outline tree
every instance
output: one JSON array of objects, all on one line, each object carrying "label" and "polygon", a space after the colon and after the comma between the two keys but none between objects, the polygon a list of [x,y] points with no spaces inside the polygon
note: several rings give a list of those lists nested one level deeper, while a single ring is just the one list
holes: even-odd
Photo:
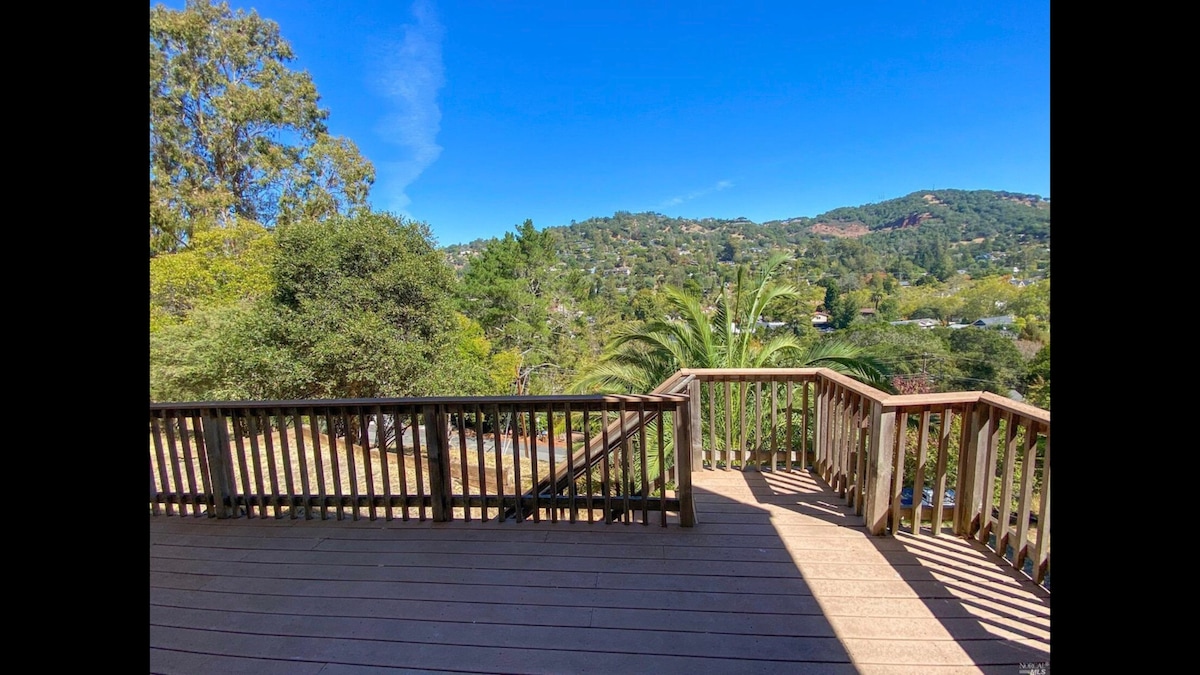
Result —
[{"label": "tree", "polygon": [[1021,385],[1026,370],[1025,362],[1011,337],[997,330],[973,327],[967,327],[949,331],[948,342],[958,372],[950,373],[945,386],[949,390],[984,390],[1003,395]]},{"label": "tree", "polygon": [[275,249],[275,240],[268,230],[249,221],[239,221],[235,226],[195,234],[189,248],[175,253],[162,254],[150,259],[150,328],[152,333],[166,326],[186,321],[192,312],[198,308],[230,305],[264,296],[274,289],[270,271]]},{"label": "tree", "polygon": [[184,9],[176,12],[161,5],[150,9],[149,88],[150,92],[149,217],[151,255],[185,249],[195,233],[245,218],[268,226],[350,212],[365,205],[374,170],[349,140],[329,135],[325,123],[329,113],[318,105],[319,98],[309,74],[287,68],[295,56],[274,22],[206,0],[188,0]]},{"label": "tree", "polygon": [[959,298],[962,304],[960,311],[964,320],[969,322],[986,317],[1010,313],[1009,304],[1018,296],[1019,290],[1011,284],[1007,276],[996,275],[973,281],[959,293]]},{"label": "tree", "polygon": [[858,323],[839,334],[840,338],[873,355],[876,359],[888,364],[891,372],[905,380],[933,383],[929,373],[937,369],[935,365],[947,359],[950,353],[946,337],[939,332],[923,329],[913,325],[894,325],[884,322]]},{"label": "tree", "polygon": [[1026,397],[1028,402],[1048,410],[1050,409],[1050,345],[1046,344],[1039,351],[1028,365],[1026,377]]},{"label": "tree", "polygon": [[361,213],[356,216],[294,223],[276,229],[277,254],[271,268],[273,291],[256,302],[245,302],[195,314],[192,321],[151,335],[151,394],[192,400],[350,398],[476,393],[489,386],[489,363],[477,357],[481,345],[471,345],[450,304],[454,278],[425,225],[387,214]]},{"label": "tree", "polygon": [[486,335],[503,348],[526,347],[533,337],[545,332],[548,307],[548,269],[555,261],[554,242],[549,231],[538,232],[530,219],[511,232],[505,233],[503,238],[494,240],[478,255],[472,258],[464,273],[458,295],[462,311],[483,326]]},{"label": "tree", "polygon": [[[583,279],[577,275],[552,275],[551,269],[557,261],[557,235],[549,230],[538,231],[529,219],[499,239],[492,240],[480,254],[472,258],[464,273],[458,292],[459,305],[462,312],[479,323],[496,350],[516,353],[520,358],[512,379],[517,393],[530,393],[535,372],[541,380],[553,380],[553,375],[569,363],[577,349],[572,339],[571,296]],[[539,384],[535,388],[540,391],[547,389]]]}]

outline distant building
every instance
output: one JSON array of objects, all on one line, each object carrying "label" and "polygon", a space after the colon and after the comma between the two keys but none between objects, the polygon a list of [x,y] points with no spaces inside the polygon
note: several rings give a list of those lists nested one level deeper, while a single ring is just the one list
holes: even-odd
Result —
[{"label": "distant building", "polygon": [[927,318],[923,318],[921,319],[904,320],[888,322],[892,325],[916,325],[923,329],[930,329],[938,325],[938,323],[935,319]]},{"label": "distant building", "polygon": [[998,316],[982,318],[971,323],[970,325],[976,327],[988,328],[1000,326],[1001,327],[1013,324],[1014,318],[1011,314],[1005,316]]}]

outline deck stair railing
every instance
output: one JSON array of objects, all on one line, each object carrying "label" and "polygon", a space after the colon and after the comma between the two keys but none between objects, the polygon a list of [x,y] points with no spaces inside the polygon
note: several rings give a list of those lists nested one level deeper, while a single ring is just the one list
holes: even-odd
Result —
[{"label": "deck stair railing", "polygon": [[[562,495],[567,493],[590,473],[599,469],[603,474],[603,465],[607,458],[620,451],[623,445],[631,440],[639,442],[640,434],[648,430],[652,433],[663,427],[658,426],[659,411],[634,408],[622,413],[590,441],[574,451],[566,463],[559,464],[551,474],[542,479],[525,493],[524,497]],[[678,482],[679,473],[673,459],[673,444],[664,443],[663,463],[655,463],[659,470],[649,477],[642,472],[635,472],[631,491],[636,495],[659,490],[670,482]],[[651,395],[665,394],[670,395],[686,394],[692,377],[677,372],[651,391]],[[627,503],[621,499],[608,513],[610,518],[623,516]],[[519,517],[514,505],[505,514],[505,518]],[[531,516],[527,509],[525,517]]]}]

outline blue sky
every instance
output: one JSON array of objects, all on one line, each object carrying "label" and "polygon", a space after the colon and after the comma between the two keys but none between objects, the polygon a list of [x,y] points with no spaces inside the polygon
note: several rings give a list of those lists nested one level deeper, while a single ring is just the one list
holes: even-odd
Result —
[{"label": "blue sky", "polygon": [[501,235],[529,217],[539,229],[624,210],[687,217],[747,218],[760,222],[876,202],[929,188],[991,189],[1050,196],[1049,2],[792,2],[435,0],[230,0],[230,5],[275,21],[298,57],[291,65],[312,75],[333,133],[350,138],[377,169],[371,206],[427,222],[441,246]]}]

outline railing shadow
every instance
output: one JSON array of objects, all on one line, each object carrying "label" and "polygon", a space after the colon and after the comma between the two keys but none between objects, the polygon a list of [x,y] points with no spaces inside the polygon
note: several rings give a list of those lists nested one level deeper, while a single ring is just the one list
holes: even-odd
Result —
[{"label": "railing shadow", "polygon": [[[827,618],[860,666],[878,658],[880,667],[891,658],[870,641],[906,621],[911,622],[910,634],[914,640],[951,641],[976,668],[1014,674],[1019,668],[1050,663],[1050,594],[978,542],[945,534],[934,536],[926,527],[920,536],[905,532],[895,536],[871,536],[860,517],[815,472],[750,472],[728,471],[729,477],[740,476],[754,501],[771,512],[771,522],[780,528],[780,537],[797,551],[800,528],[812,533],[827,524],[861,533],[867,547],[860,560],[839,569],[823,561],[834,556],[804,553],[795,565],[830,613]],[[878,606],[879,617],[854,616],[855,594],[866,604]],[[868,566],[872,561],[890,566],[889,578],[877,578]],[[698,500],[698,522],[707,522]],[[894,607],[887,607],[889,599],[895,599]]]}]

